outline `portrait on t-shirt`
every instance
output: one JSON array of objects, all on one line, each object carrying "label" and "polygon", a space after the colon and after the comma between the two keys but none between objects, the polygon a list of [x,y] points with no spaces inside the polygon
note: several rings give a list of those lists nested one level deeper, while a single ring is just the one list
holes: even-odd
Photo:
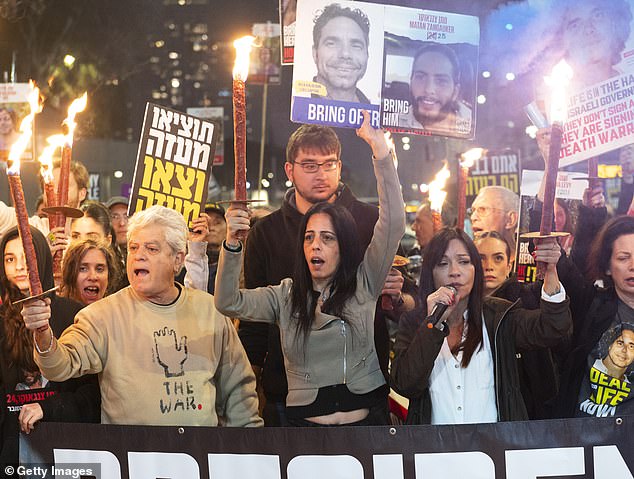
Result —
[{"label": "portrait on t-shirt", "polygon": [[634,401],[632,401],[632,383],[634,379],[634,322],[622,322],[618,314],[616,319],[610,328],[606,330],[588,358],[589,369],[580,391],[578,411],[577,416],[607,417],[616,415],[631,414],[634,410]]}]

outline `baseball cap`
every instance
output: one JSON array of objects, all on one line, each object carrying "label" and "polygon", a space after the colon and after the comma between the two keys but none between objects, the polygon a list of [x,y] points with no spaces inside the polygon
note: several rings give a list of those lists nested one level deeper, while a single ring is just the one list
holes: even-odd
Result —
[{"label": "baseball cap", "polygon": [[221,215],[224,219],[225,212],[225,208],[219,203],[215,202],[205,204],[205,213],[217,213]]},{"label": "baseball cap", "polygon": [[125,197],[121,196],[115,196],[111,198],[105,203],[105,204],[108,209],[115,205],[120,204],[127,206],[129,205],[129,199]]}]

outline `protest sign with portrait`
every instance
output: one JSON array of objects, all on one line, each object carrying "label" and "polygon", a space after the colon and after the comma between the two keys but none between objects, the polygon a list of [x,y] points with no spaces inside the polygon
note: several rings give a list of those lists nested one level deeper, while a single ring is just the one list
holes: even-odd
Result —
[{"label": "protest sign with portrait", "polygon": [[280,0],[279,7],[281,31],[281,61],[282,65],[286,65],[293,64],[294,56],[295,33],[296,21],[297,0]]},{"label": "protest sign with portrait", "polygon": [[[541,217],[541,205],[536,198],[544,175],[544,171],[523,170],[522,175],[520,203],[520,214],[518,226],[518,239],[515,265],[518,281],[527,283],[536,281],[536,265],[530,251],[530,239],[522,238],[523,234],[533,231],[538,231]],[[553,231],[567,233],[569,235],[558,238],[559,244],[566,253],[570,253],[574,237],[579,207],[582,202],[584,189],[588,186],[587,181],[574,180],[587,176],[583,173],[563,172],[558,173],[555,197],[554,223]]]},{"label": "protest sign with portrait", "polygon": [[370,110],[372,125],[399,132],[472,138],[475,130],[476,75],[479,40],[479,19],[472,16],[361,2],[342,2],[337,4],[322,0],[315,2],[298,2],[291,121],[342,127],[358,127],[362,120],[360,110]]},{"label": "protest sign with portrait", "polygon": [[338,127],[359,127],[363,119],[361,111],[365,109],[371,112],[372,126],[379,127],[379,113],[383,51],[383,17],[385,13],[384,5],[347,1],[334,3],[330,0],[298,1],[295,41],[295,57],[293,73],[291,120],[304,123],[312,123]]},{"label": "protest sign with portrait", "polygon": [[249,84],[272,84],[279,85],[281,81],[281,66],[279,61],[280,39],[280,25],[271,23],[255,23],[252,28],[252,34],[256,37],[255,44],[251,51],[249,66],[249,73],[248,78]]},{"label": "protest sign with portrait", "polygon": [[475,129],[476,79],[479,39],[479,22],[477,17],[448,13],[397,7],[391,7],[385,21],[385,59],[381,111],[381,125],[391,131],[465,138],[473,138]]},{"label": "protest sign with portrait", "polygon": [[[572,79],[567,88],[567,119],[563,126],[564,132],[561,153],[560,168],[592,158],[634,143],[634,0],[547,0],[542,2],[517,1],[493,12],[486,21],[487,36],[483,41],[482,67],[489,71],[492,79],[497,78],[499,86],[513,91],[507,97],[524,105],[534,102],[542,106],[546,117],[551,93],[543,80],[561,60],[565,60],[572,70]],[[515,79],[511,83],[504,78],[510,74]],[[509,109],[518,108],[517,104],[508,104]]]},{"label": "protest sign with portrait", "polygon": [[[29,83],[5,83],[0,85],[0,161],[6,161],[11,147],[19,136],[20,121],[30,112],[30,106],[28,102],[28,95],[31,90]],[[26,160],[32,159],[32,148],[27,148],[24,153],[22,158]]]}]

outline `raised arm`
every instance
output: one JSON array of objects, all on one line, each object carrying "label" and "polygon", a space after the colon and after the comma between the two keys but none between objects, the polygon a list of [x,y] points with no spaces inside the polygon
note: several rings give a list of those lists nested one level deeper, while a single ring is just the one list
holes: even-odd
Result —
[{"label": "raised arm", "polygon": [[202,213],[199,218],[194,220],[188,239],[188,251],[185,260],[185,264],[186,272],[184,280],[184,285],[188,287],[208,292],[209,270],[208,259],[206,251],[207,245],[206,239],[209,232],[207,214]]},{"label": "raised arm", "polygon": [[239,318],[246,321],[253,320],[273,323],[278,319],[280,310],[279,297],[276,291],[282,286],[272,286],[248,290],[239,288],[239,280],[242,263],[243,244],[240,238],[249,228],[249,212],[240,205],[232,204],[226,212],[227,232],[226,239],[221,247],[215,286],[215,304],[218,311],[227,316]]},{"label": "raised arm", "polygon": [[364,121],[362,125],[357,131],[357,135],[366,141],[372,150],[374,171],[377,179],[377,188],[379,200],[379,217],[374,229],[372,239],[366,251],[360,271],[360,279],[365,282],[370,292],[376,297],[380,294],[390,269],[400,241],[405,231],[405,215],[403,198],[394,160],[394,152],[389,147],[383,131],[372,127],[369,122],[369,113],[364,110]]},{"label": "raised arm", "polygon": [[539,239],[534,252],[535,260],[546,264],[540,307],[540,310],[524,311],[515,322],[516,346],[521,350],[539,349],[545,347],[554,347],[572,331],[572,320],[569,305],[569,301],[566,297],[566,293],[558,278],[557,265],[562,251],[555,238]]}]

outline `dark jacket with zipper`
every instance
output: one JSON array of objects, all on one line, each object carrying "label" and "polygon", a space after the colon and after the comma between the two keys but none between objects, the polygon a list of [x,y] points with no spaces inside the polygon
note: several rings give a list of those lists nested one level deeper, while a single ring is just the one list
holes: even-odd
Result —
[{"label": "dark jacket with zipper", "polygon": [[[541,310],[530,311],[519,308],[516,304],[501,299],[486,297],[483,303],[483,314],[492,350],[498,417],[499,421],[527,420],[529,416],[522,396],[516,360],[516,352],[554,346],[563,338],[569,334],[572,323],[568,299],[561,303],[551,303],[541,300]],[[429,424],[431,420],[431,399],[429,389],[429,379],[437,356],[448,331],[444,333],[435,328],[427,328],[421,307],[406,314],[401,318],[395,346],[395,358],[392,364],[391,377],[391,385],[397,392],[411,400],[406,424]]]},{"label": "dark jacket with zipper", "polygon": [[[552,413],[548,402],[558,394],[559,376],[551,348],[544,348],[530,351],[518,352],[516,358],[521,390],[527,410],[529,419],[545,419],[551,417]],[[490,296],[507,300],[511,302],[520,301],[519,306],[526,309],[539,309],[540,303],[542,282],[528,283],[519,283],[516,277],[514,273],[509,278],[490,294]],[[558,274],[569,261],[562,257],[558,266]],[[566,284],[560,274],[560,279],[567,291]]]}]

